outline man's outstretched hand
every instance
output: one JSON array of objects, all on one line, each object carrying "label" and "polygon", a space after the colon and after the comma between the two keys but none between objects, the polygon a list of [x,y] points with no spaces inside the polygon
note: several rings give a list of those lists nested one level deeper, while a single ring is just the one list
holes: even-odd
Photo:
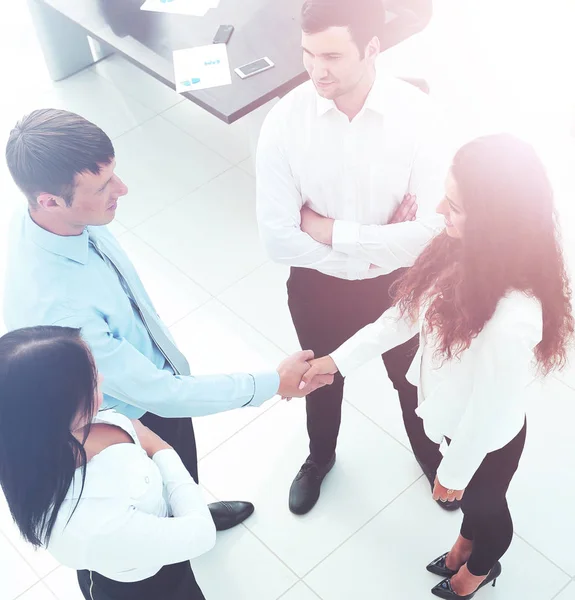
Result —
[{"label": "man's outstretched hand", "polygon": [[304,383],[302,380],[304,374],[308,372],[310,368],[309,362],[314,358],[314,353],[310,350],[298,352],[282,361],[277,370],[280,377],[280,385],[277,393],[284,398],[302,397],[325,385],[330,385],[333,381],[333,375],[327,374],[320,374],[316,377],[308,377]]}]

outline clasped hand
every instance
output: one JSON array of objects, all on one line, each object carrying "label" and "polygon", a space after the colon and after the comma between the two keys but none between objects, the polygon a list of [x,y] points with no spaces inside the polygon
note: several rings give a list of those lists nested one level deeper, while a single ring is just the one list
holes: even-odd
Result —
[{"label": "clasped hand", "polygon": [[314,354],[311,350],[298,352],[282,361],[277,370],[280,377],[280,383],[278,394],[287,399],[294,397],[304,397],[320,387],[333,383],[333,373],[321,372],[317,367],[312,369]]},{"label": "clasped hand", "polygon": [[293,397],[302,397],[325,385],[329,385],[333,383],[334,375],[337,371],[335,364],[329,356],[314,360],[314,353],[310,350],[306,350],[295,354],[283,361],[278,368],[281,383],[278,393],[284,398],[289,399]]}]

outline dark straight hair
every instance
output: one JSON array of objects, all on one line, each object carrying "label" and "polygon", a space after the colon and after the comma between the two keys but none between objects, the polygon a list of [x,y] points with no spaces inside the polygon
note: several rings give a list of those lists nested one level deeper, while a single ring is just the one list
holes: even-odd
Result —
[{"label": "dark straight hair", "polygon": [[307,34],[314,34],[322,32],[332,27],[347,27],[353,40],[357,46],[363,58],[366,47],[373,37],[381,37],[385,23],[385,15],[384,0],[306,0],[303,5],[301,15],[302,30]]},{"label": "dark straight hair", "polygon": [[[81,338],[79,329],[50,326],[17,329],[0,337],[0,482],[14,520],[24,538],[34,546],[47,545],[59,511],[74,477],[78,465],[82,465],[82,490],[85,476],[86,455],[83,445],[70,433],[77,416],[83,417],[89,423],[96,407],[97,373],[90,351]],[[89,432],[89,424],[84,433],[84,442]]]},{"label": "dark straight hair", "polygon": [[115,155],[113,145],[109,137],[99,127],[77,114],[63,110],[49,109],[41,109],[33,112],[21,119],[10,133],[6,148],[6,159],[8,167],[14,181],[27,198],[31,208],[37,208],[37,196],[41,193],[48,193],[63,198],[69,207],[73,201],[76,175],[87,172],[99,175],[102,165],[110,164]]}]

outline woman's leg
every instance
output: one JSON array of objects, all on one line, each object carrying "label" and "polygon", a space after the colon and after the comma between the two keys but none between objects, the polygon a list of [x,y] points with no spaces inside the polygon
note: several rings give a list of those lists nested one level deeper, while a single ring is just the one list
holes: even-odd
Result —
[{"label": "woman's leg", "polygon": [[467,562],[471,555],[473,547],[473,540],[462,534],[460,534],[452,548],[449,552],[445,560],[445,564],[450,570],[457,571]]},{"label": "woman's leg", "polygon": [[507,489],[516,470],[524,447],[526,431],[525,425],[520,433],[504,447],[487,455],[468,486],[463,497],[462,506],[464,521],[461,531],[461,537],[472,541],[472,550],[467,562],[451,580],[455,592],[462,595],[473,592],[508,549],[513,538],[513,525],[506,498]]}]

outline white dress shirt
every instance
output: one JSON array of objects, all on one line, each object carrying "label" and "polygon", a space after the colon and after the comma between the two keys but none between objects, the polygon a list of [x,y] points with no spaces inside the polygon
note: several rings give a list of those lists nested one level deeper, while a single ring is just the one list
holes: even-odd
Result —
[{"label": "white dress shirt", "polygon": [[[257,186],[257,211],[261,237],[272,260],[292,266],[311,268],[339,278],[362,279],[374,277],[411,265],[428,242],[443,226],[443,220],[434,212],[444,193],[444,182],[449,164],[447,153],[440,148],[437,122],[428,97],[412,85],[379,72],[363,108],[352,121],[336,107],[335,103],[318,96],[312,82],[306,82],[288,94],[274,106],[264,122],[258,145],[256,164]],[[300,211],[305,203],[320,215],[335,219],[332,246],[321,244],[300,229]],[[417,195],[419,207],[416,221],[387,225],[407,192]]]},{"label": "white dress shirt", "polygon": [[78,505],[74,512],[82,486],[81,468],[77,470],[65,500],[61,507],[48,547],[51,554],[64,565],[78,570],[87,569],[121,582],[139,581],[154,575],[165,565],[186,561],[210,550],[215,544],[216,536],[214,523],[200,490],[174,450],[161,450],[150,459],[142,448],[131,422],[128,418],[112,410],[100,412],[94,421],[115,425],[125,430],[133,439],[134,443],[122,443],[110,446],[92,458],[87,464],[85,485]]},{"label": "white dress shirt", "polygon": [[[425,331],[425,307],[420,312],[418,323],[411,323],[408,318],[400,318],[397,307],[392,307],[375,322],[362,329],[331,355],[342,375],[346,376],[361,364],[407,341],[419,332],[421,336],[419,349],[407,374],[408,380],[418,387],[419,405],[416,412],[423,419],[425,431],[429,438],[442,446],[443,458],[437,474],[441,484],[448,488],[460,490],[466,487],[487,454],[503,447],[519,433],[525,421],[525,390],[533,380],[534,349],[542,338],[542,311],[540,301],[514,290],[500,300],[492,318],[459,358],[448,360],[436,356],[437,338],[434,332],[430,334]],[[448,447],[443,441],[446,437],[452,440]]]}]

